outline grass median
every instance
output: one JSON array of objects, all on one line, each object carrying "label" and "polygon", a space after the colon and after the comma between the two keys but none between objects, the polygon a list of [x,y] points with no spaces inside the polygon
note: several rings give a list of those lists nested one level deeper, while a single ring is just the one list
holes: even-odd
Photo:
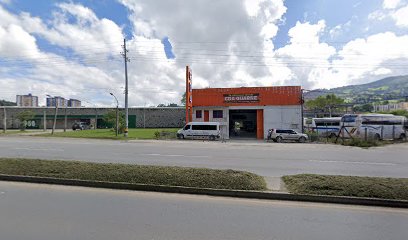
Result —
[{"label": "grass median", "polygon": [[[81,138],[111,139],[153,139],[161,138],[166,134],[162,134],[164,133],[168,134],[165,136],[170,136],[174,138],[176,137],[176,133],[179,128],[148,128],[144,129],[129,129],[128,136],[127,138],[124,137],[123,134],[119,134],[119,136],[115,137],[115,131],[111,129],[96,129],[86,130],[81,131],[79,130],[75,131],[59,132],[55,132],[53,136],[49,133],[40,135],[38,136],[60,137]],[[156,134],[159,133],[159,136]]]},{"label": "grass median", "polygon": [[290,193],[299,194],[326,195],[342,196],[363,197],[372,198],[389,199],[408,200],[408,178],[391,178],[369,177],[346,176],[330,175],[301,174],[297,175],[282,176],[282,178],[287,188]]},{"label": "grass median", "polygon": [[0,158],[0,174],[28,176],[48,177],[66,179],[71,179],[99,181],[128,183],[173,186],[177,186],[201,188],[241,190],[266,190],[266,183],[263,177],[248,172],[231,170],[219,170],[199,168],[173,167],[120,164],[107,164],[72,161],[25,159],[20,159]]}]

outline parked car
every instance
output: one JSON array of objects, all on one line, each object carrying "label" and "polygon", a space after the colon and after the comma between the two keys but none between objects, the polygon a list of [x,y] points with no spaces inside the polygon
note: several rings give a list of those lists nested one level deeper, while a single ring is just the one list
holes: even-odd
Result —
[{"label": "parked car", "polygon": [[72,126],[72,130],[85,130],[90,129],[90,125],[85,122],[75,122]]},{"label": "parked car", "polygon": [[308,140],[308,136],[305,134],[296,132],[295,130],[287,129],[269,129],[268,132],[267,139],[269,140],[273,140],[274,142],[291,141],[297,141],[302,143]]},{"label": "parked car", "polygon": [[217,122],[191,122],[187,124],[181,129],[177,131],[177,136],[179,139],[192,138],[207,138],[211,140],[215,140],[220,138],[221,134],[220,133],[220,124]]}]

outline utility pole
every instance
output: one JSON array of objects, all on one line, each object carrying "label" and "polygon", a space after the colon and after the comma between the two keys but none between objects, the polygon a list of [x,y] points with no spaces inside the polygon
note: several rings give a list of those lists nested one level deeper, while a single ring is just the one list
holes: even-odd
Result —
[{"label": "utility pole", "polygon": [[7,125],[6,109],[5,105],[3,105],[3,106],[3,132],[6,133]]},{"label": "utility pole", "polygon": [[128,81],[127,66],[127,62],[129,62],[130,61],[127,55],[128,50],[126,48],[126,39],[124,39],[123,52],[121,53],[124,58],[125,66],[125,125],[124,136],[127,137],[128,137]]},{"label": "utility pole", "polygon": [[43,131],[45,132],[47,128],[46,112],[46,111],[47,110],[44,110],[43,115]]}]

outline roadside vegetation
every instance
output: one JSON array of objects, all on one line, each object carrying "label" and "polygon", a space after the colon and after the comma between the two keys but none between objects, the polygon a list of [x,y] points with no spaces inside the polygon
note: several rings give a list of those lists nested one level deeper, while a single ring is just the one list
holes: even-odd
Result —
[{"label": "roadside vegetation", "polygon": [[176,133],[179,128],[147,128],[145,129],[129,129],[128,136],[126,139],[123,135],[123,133],[116,137],[114,129],[96,129],[77,131],[58,132],[53,135],[49,134],[50,133],[39,135],[40,136],[60,137],[81,138],[85,138],[108,139],[117,139],[121,140],[128,139],[132,140],[133,139],[159,139],[176,138]]},{"label": "roadside vegetation", "polygon": [[295,194],[327,195],[340,196],[363,197],[372,198],[389,199],[408,200],[408,178],[391,178],[369,177],[346,176],[330,175],[301,174],[297,175],[282,176],[282,178],[289,192]]},{"label": "roadside vegetation", "polygon": [[230,170],[219,170],[200,168],[170,167],[121,164],[107,164],[71,161],[22,159],[0,158],[0,174],[28,176],[48,177],[66,179],[71,179],[99,181],[128,183],[173,186],[179,186],[201,188],[244,190],[267,190],[266,181],[260,176],[249,172]]}]

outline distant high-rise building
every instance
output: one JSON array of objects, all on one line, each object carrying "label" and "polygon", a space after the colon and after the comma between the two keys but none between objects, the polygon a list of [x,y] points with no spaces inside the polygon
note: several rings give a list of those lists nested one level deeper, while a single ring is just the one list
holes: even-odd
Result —
[{"label": "distant high-rise building", "polygon": [[32,94],[30,93],[27,95],[16,95],[16,100],[17,106],[26,107],[38,107],[38,97],[36,96],[32,96]]},{"label": "distant high-rise building", "polygon": [[68,100],[65,99],[65,98],[58,96],[51,98],[48,97],[46,100],[46,103],[47,107],[55,107],[57,102],[57,106],[60,107],[67,107],[68,105]]},{"label": "distant high-rise building", "polygon": [[68,107],[81,107],[81,101],[76,99],[69,99],[68,102]]}]

